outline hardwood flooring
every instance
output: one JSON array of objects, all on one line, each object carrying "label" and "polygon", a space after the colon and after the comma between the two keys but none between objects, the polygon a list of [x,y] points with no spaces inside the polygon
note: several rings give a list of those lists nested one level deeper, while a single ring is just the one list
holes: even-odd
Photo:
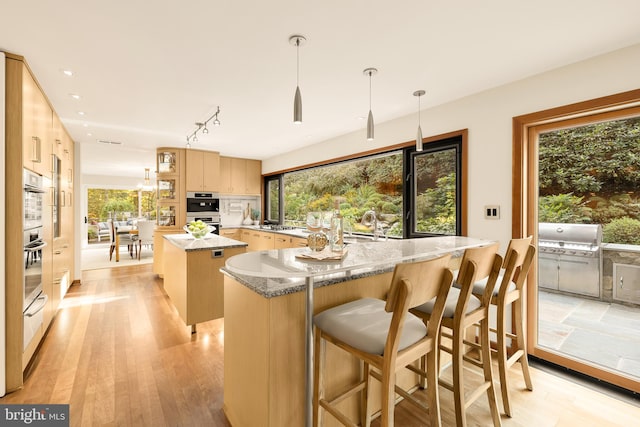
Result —
[{"label": "hardwood flooring", "polygon": [[[75,426],[200,426],[225,427],[231,426],[223,414],[223,319],[199,324],[197,334],[191,335],[189,327],[184,325],[164,293],[161,280],[152,274],[150,265],[83,271],[82,284],[71,287],[32,364],[23,388],[0,399],[0,403],[70,403],[70,425]],[[592,427],[637,425],[640,414],[640,407],[611,397],[539,369],[532,369],[534,392],[524,391],[524,382],[512,367],[514,418],[502,417],[505,427],[571,426]],[[396,426],[408,427],[428,425],[420,413],[404,401],[395,408]],[[491,421],[486,400],[481,398],[468,409],[468,426],[490,426]],[[443,426],[455,425],[450,391],[440,388]],[[468,370],[468,380],[474,380],[475,371]],[[380,421],[375,419],[373,426],[378,427]]]}]

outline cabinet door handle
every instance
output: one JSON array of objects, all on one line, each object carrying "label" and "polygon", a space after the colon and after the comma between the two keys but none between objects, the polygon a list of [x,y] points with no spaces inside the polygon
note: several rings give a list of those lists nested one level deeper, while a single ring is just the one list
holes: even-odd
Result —
[{"label": "cabinet door handle", "polygon": [[56,255],[58,255],[62,254],[62,251],[61,250],[58,250],[54,251],[55,256]]},{"label": "cabinet door handle", "polygon": [[33,135],[32,140],[32,157],[31,161],[35,163],[40,163],[41,161],[41,141],[39,137]]},{"label": "cabinet door handle", "polygon": [[66,195],[64,190],[61,190],[61,205],[62,207],[66,206]]}]

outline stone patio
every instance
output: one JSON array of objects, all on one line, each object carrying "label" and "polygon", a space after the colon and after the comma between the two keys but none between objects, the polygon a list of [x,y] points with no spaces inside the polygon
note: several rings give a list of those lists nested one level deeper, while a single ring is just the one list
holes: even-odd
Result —
[{"label": "stone patio", "polygon": [[540,345],[576,358],[593,362],[604,367],[609,368],[640,378],[640,308],[545,291],[539,291],[539,335],[538,340]]}]

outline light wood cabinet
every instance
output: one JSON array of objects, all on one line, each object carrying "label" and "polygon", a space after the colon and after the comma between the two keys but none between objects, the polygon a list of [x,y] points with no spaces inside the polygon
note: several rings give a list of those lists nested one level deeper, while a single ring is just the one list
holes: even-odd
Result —
[{"label": "light wood cabinet", "polygon": [[274,241],[275,233],[265,232],[258,232],[258,236],[259,241],[258,246],[258,250],[269,250],[274,249]]},{"label": "light wood cabinet", "polygon": [[252,194],[257,195],[261,194],[261,161],[257,160],[250,159],[246,159],[245,168],[245,194]]},{"label": "light wood cabinet", "polygon": [[[43,312],[43,324],[25,349],[23,341],[23,290],[22,285],[24,278],[22,203],[7,203],[5,215],[6,219],[5,293],[6,309],[5,318],[7,329],[5,344],[6,376],[6,390],[18,389],[23,383],[23,373],[56,313],[62,298],[73,281],[74,261],[74,227],[75,221],[73,208],[74,160],[74,144],[22,57],[6,53],[5,133],[6,141],[6,160],[4,188],[7,200],[22,200],[23,187],[22,183],[23,167],[43,176],[44,189],[43,198],[43,238],[46,245],[42,250],[42,277],[43,291],[49,298]],[[57,218],[61,229],[54,238],[53,222],[54,212],[53,174],[54,168],[54,153],[61,161]]]},{"label": "light wood cabinet", "polygon": [[237,229],[233,228],[235,229],[221,229],[219,235],[220,233],[220,236],[236,240],[241,240],[241,229]]},{"label": "light wood cabinet", "polygon": [[186,224],[186,186],[184,174],[186,161],[185,160],[185,149],[175,148],[163,148],[157,148],[157,200],[156,204],[157,208],[157,225],[159,230],[174,230],[171,232],[180,232],[183,225]]},{"label": "light wood cabinet", "polygon": [[220,182],[219,178],[220,172],[220,156],[217,152],[188,149],[186,152],[185,175],[186,183],[186,191],[199,191],[220,192]]},{"label": "light wood cabinet", "polygon": [[51,173],[52,169],[50,160],[51,148],[52,111],[45,97],[26,66],[22,66],[22,131],[23,163],[24,167],[46,177],[51,177]]},{"label": "light wood cabinet", "polygon": [[158,275],[160,278],[164,278],[164,269],[163,265],[164,259],[164,246],[165,242],[164,235],[173,234],[182,234],[186,233],[182,230],[172,229],[166,229],[156,228],[154,231],[154,235],[153,239],[154,243],[153,258],[153,273]]},{"label": "light wood cabinet", "polygon": [[225,194],[244,195],[261,195],[261,161],[257,160],[220,156],[220,192]]},{"label": "light wood cabinet", "polygon": [[223,275],[219,270],[224,266],[227,258],[247,252],[245,247],[235,247],[206,250],[186,251],[169,242],[165,242],[163,251],[165,259],[172,259],[171,268],[165,270],[164,287],[166,292],[186,325],[191,325],[194,333],[196,324],[223,317],[224,313],[224,282]]}]

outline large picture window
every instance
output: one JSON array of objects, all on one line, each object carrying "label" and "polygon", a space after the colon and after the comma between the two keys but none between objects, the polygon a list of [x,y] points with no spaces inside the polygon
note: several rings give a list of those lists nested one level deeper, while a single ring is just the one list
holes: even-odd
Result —
[{"label": "large picture window", "polygon": [[355,234],[389,238],[425,237],[439,235],[461,235],[465,232],[463,209],[464,204],[463,179],[463,149],[466,130],[427,141],[423,152],[416,152],[413,144],[403,144],[391,150],[299,169],[265,177],[265,205],[266,219],[272,223],[305,228],[309,212],[330,212],[337,202],[343,217],[345,232]]}]

